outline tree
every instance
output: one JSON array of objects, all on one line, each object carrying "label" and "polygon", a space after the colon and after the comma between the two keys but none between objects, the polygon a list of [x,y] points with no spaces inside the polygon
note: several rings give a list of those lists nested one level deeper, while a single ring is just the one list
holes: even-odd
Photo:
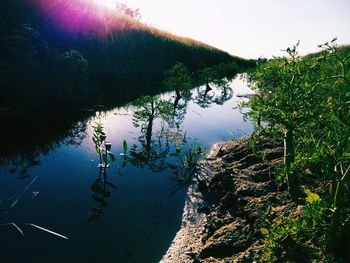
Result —
[{"label": "tree", "polygon": [[171,69],[165,73],[165,79],[163,83],[166,90],[170,91],[174,91],[175,90],[176,95],[173,106],[173,115],[175,118],[176,111],[178,107],[179,102],[183,96],[182,92],[183,93],[188,97],[189,90],[192,88],[192,79],[190,74],[188,70],[184,64],[180,62],[177,62]]},{"label": "tree", "polygon": [[313,112],[310,110],[313,106],[309,99],[312,97],[319,82],[314,83],[310,77],[313,73],[310,60],[302,60],[297,51],[298,43],[292,48],[287,48],[288,57],[277,58],[258,66],[255,77],[256,81],[253,87],[256,91],[256,96],[253,97],[249,103],[251,110],[248,114],[253,120],[258,121],[262,120],[267,122],[276,129],[283,133],[284,149],[284,167],[289,189],[291,196],[294,200],[298,197],[299,193],[297,176],[293,172],[292,166],[295,160],[295,139],[296,133],[303,132],[308,124]]},{"label": "tree", "polygon": [[134,19],[139,20],[141,19],[141,16],[139,8],[134,8],[136,9],[131,8],[126,5],[122,3],[117,3],[117,9],[123,14],[129,17]]}]

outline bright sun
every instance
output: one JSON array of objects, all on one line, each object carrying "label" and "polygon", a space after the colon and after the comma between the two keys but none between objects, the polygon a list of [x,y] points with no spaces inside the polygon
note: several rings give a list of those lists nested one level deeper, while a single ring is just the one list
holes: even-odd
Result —
[{"label": "bright sun", "polygon": [[110,9],[115,9],[117,8],[117,4],[116,0],[92,0],[92,2],[95,2],[93,3],[100,5],[98,6],[104,7]]}]

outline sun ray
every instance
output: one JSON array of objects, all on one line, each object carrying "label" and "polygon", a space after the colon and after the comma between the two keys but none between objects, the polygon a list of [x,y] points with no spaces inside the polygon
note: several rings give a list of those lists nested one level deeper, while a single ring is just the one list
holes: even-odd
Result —
[{"label": "sun ray", "polygon": [[49,1],[45,0],[31,0],[37,4],[44,13],[55,23],[57,27],[72,33],[95,33],[101,36],[108,36],[117,29],[121,29],[125,26],[126,20],[123,16],[122,12],[118,11],[118,4],[116,0],[51,0]]},{"label": "sun ray", "polygon": [[87,1],[91,1],[96,4],[102,7],[107,8],[112,10],[116,10],[117,8],[117,1],[113,0],[89,0]]}]

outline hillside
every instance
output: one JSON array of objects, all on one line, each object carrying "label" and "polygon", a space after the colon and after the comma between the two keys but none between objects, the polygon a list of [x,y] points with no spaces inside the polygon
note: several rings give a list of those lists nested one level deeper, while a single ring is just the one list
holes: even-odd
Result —
[{"label": "hillside", "polygon": [[87,2],[77,0],[69,2],[63,6],[64,1],[51,1],[49,6],[43,1],[36,0],[28,1],[17,0],[0,4],[1,16],[5,18],[1,23],[1,62],[0,66],[1,86],[0,107],[16,112],[21,115],[25,112],[40,111],[45,108],[59,110],[82,107],[98,103],[107,104],[116,104],[115,98],[123,97],[124,102],[139,95],[152,94],[161,91],[161,82],[164,76],[164,72],[169,69],[177,62],[183,62],[191,72],[222,63],[236,63],[239,69],[243,70],[251,66],[252,62],[237,57],[233,57],[223,51],[191,39],[179,37],[144,24],[126,15],[105,10],[93,9],[93,14],[87,15],[92,7],[88,6]]}]

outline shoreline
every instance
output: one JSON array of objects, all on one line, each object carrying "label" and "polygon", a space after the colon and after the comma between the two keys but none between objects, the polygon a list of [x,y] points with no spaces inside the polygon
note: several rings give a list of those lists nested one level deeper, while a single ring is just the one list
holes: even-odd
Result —
[{"label": "shoreline", "polygon": [[188,189],[182,220],[182,224],[168,250],[160,262],[166,263],[225,262],[256,262],[261,261],[264,244],[264,238],[259,229],[266,226],[263,216],[268,210],[273,216],[288,215],[297,209],[297,205],[289,201],[286,185],[276,185],[274,178],[283,156],[283,148],[267,138],[256,145],[257,152],[263,153],[264,159],[258,158],[250,146],[251,141],[249,137],[235,141],[229,141],[215,144],[206,159],[201,162],[199,171]]}]

